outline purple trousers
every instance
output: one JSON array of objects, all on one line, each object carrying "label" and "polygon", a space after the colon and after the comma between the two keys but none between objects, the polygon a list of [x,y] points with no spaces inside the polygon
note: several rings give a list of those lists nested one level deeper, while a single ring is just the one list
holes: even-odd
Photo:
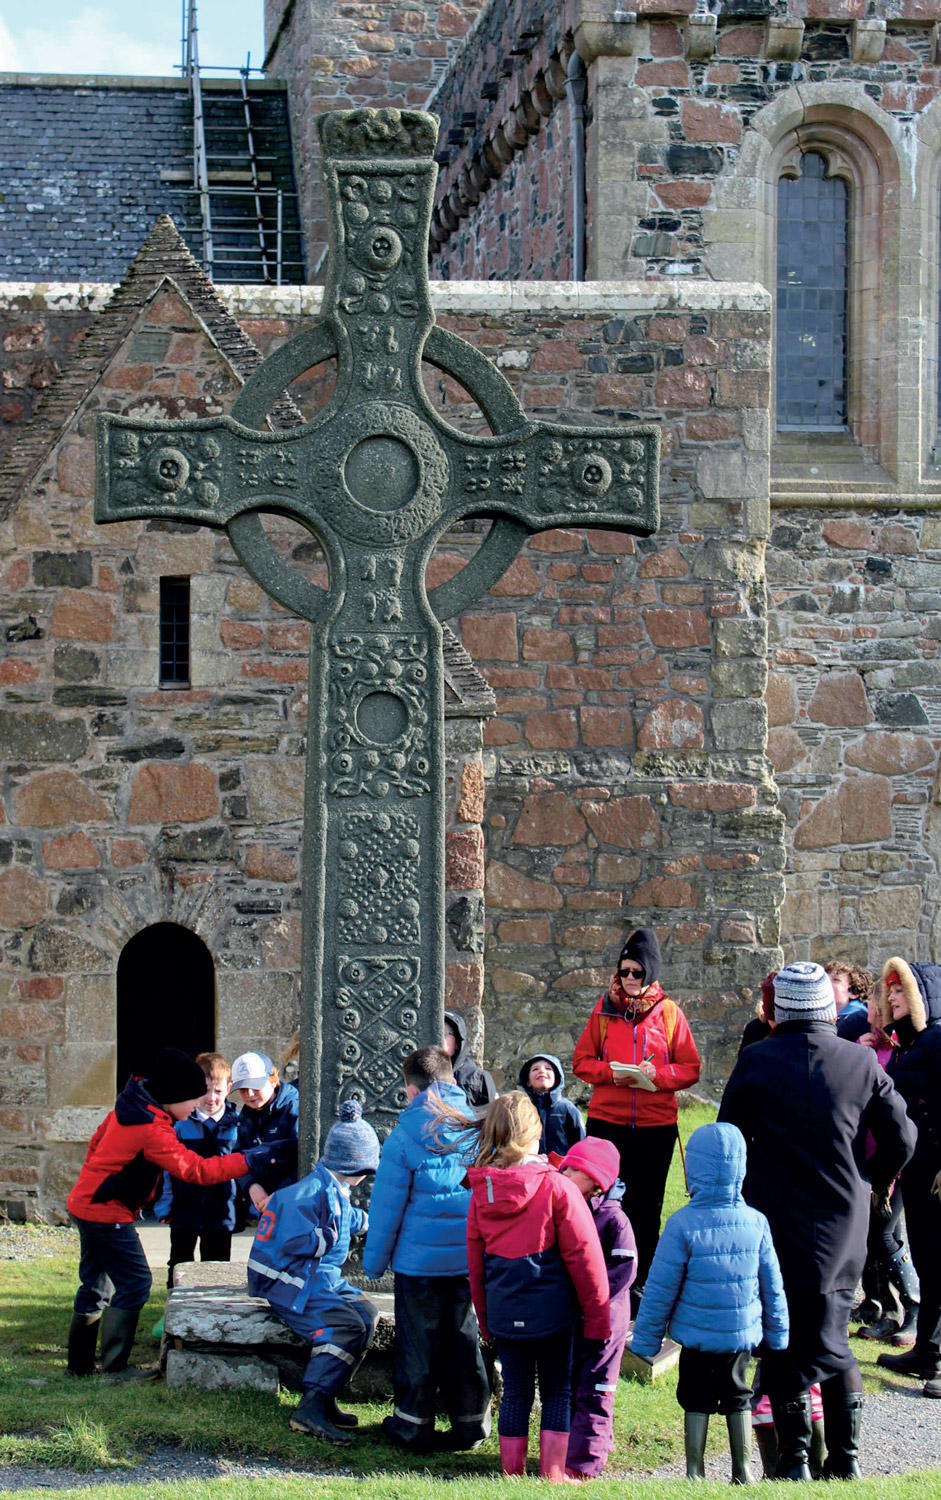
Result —
[{"label": "purple trousers", "polygon": [[573,1411],[566,1462],[567,1468],[576,1470],[587,1478],[597,1478],[603,1473],[608,1455],[613,1448],[613,1410],[622,1357],[630,1325],[630,1298],[626,1295],[611,1301],[611,1335],[605,1342],[585,1341],[580,1334],[576,1335],[572,1375]]}]

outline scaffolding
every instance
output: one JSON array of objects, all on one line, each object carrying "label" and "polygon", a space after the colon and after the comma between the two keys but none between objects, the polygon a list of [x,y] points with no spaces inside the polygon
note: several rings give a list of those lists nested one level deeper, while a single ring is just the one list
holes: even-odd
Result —
[{"label": "scaffolding", "polygon": [[299,250],[296,256],[286,257],[285,200],[296,206],[296,193],[270,182],[277,156],[262,149],[265,127],[254,118],[249,83],[252,72],[249,53],[243,68],[212,68],[213,72],[237,72],[240,88],[205,95],[199,53],[199,33],[196,0],[182,0],[181,70],[185,78],[192,104],[192,178],[177,190],[197,199],[199,256],[206,274],[216,281],[260,281],[278,286],[304,272]]}]

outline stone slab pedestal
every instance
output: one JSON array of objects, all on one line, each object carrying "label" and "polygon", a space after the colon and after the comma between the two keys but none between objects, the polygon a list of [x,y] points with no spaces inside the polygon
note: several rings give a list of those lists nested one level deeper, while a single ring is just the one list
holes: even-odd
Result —
[{"label": "stone slab pedestal", "polygon": [[631,1348],[629,1335],[622,1359],[620,1372],[622,1377],[645,1383],[653,1383],[678,1364],[680,1352],[680,1346],[668,1338],[664,1340],[657,1355],[651,1360],[639,1355],[634,1354]]},{"label": "stone slab pedestal", "polygon": [[[190,1386],[206,1390],[256,1389],[275,1394],[280,1386],[299,1391],[309,1356],[309,1345],[285,1325],[264,1299],[250,1296],[245,1269],[242,1264],[205,1262],[176,1266],[173,1287],[166,1304],[162,1357],[168,1386],[179,1389]],[[372,1349],[345,1394],[354,1400],[385,1400],[392,1394],[393,1296],[384,1292],[367,1293],[380,1310]]]}]

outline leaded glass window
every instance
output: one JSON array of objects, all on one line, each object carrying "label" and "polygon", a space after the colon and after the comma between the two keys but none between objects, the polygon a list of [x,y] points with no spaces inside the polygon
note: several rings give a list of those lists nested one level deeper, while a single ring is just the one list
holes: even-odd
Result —
[{"label": "leaded glass window", "polygon": [[827,163],[819,153],[809,152],[801,157],[801,176],[796,179],[781,177],[778,186],[777,260],[777,424],[779,428],[844,429],[847,421],[847,313],[849,201],[846,181],[837,177],[826,179]]},{"label": "leaded glass window", "polygon": [[189,684],[190,676],[190,580],[186,577],[160,577],[160,684],[168,686]]}]

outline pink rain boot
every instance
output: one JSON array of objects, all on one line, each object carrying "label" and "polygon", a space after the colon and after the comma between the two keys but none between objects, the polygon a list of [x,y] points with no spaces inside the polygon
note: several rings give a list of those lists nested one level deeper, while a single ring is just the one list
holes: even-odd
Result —
[{"label": "pink rain boot", "polygon": [[540,1476],[552,1483],[578,1482],[569,1478],[566,1473],[566,1461],[568,1446],[568,1433],[560,1433],[543,1429],[540,1433]]},{"label": "pink rain boot", "polygon": [[502,1474],[507,1477],[525,1475],[528,1440],[527,1436],[501,1436],[499,1438],[499,1444]]}]

